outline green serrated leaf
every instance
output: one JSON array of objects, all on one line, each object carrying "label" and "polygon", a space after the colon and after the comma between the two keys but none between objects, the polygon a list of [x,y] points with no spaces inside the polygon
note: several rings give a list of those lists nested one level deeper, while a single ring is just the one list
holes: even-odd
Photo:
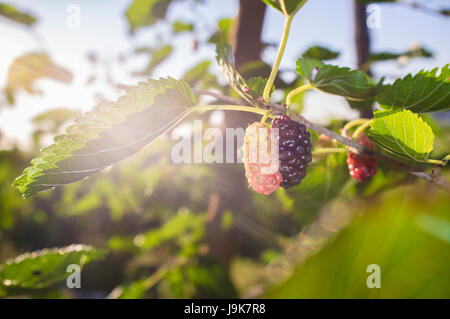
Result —
[{"label": "green serrated leaf", "polygon": [[66,134],[54,138],[54,144],[41,150],[41,156],[32,160],[33,166],[26,168],[21,176],[14,181],[13,185],[26,197],[34,193],[42,191],[81,180],[135,153],[158,138],[169,130],[188,114],[189,108],[195,104],[195,99],[188,85],[183,81],[178,81],[172,78],[156,80],[149,80],[126,90],[126,94],[113,103],[102,103],[93,111],[87,113],[76,121],[76,124],[67,128]]},{"label": "green serrated leaf", "polygon": [[252,90],[247,90],[251,87],[249,85],[236,69],[234,63],[234,59],[232,54],[231,45],[224,43],[219,43],[216,47],[216,51],[217,55],[216,59],[221,69],[222,73],[230,86],[243,98],[252,105],[258,107],[265,107],[264,103],[258,101],[259,95]]},{"label": "green serrated leaf", "polygon": [[289,15],[293,15],[305,4],[306,0],[261,0],[265,3],[269,5],[283,13],[282,5],[281,1],[283,1],[285,5],[286,10]]},{"label": "green serrated leaf", "polygon": [[81,267],[87,263],[93,261],[102,257],[104,253],[90,246],[82,245],[71,245],[63,248],[46,249],[23,254],[13,259],[6,261],[6,263],[0,266],[0,287],[5,289],[18,288],[24,288],[35,289],[48,287],[62,281],[71,274],[67,270],[67,265],[75,264]]},{"label": "green serrated leaf", "polygon": [[[324,64],[320,61],[315,59],[299,59],[297,62],[297,73],[308,80],[316,88],[327,93],[343,96],[351,100],[366,100],[374,97],[381,88],[381,86],[373,83],[368,75],[362,71],[352,70],[346,67],[340,67],[332,65]],[[313,69],[318,69],[317,74],[313,74]]]},{"label": "green serrated leaf", "polygon": [[302,54],[303,59],[304,58],[315,59],[323,61],[326,60],[331,60],[335,59],[339,56],[339,52],[333,51],[327,48],[320,46],[313,46],[309,48]]},{"label": "green serrated leaf", "polygon": [[410,74],[403,78],[396,80],[393,84],[385,86],[381,94],[377,96],[377,101],[381,104],[383,108],[396,110],[401,109],[408,109],[414,112],[428,112],[445,111],[450,109],[450,63],[442,68],[438,76],[438,67],[430,71],[420,71],[417,75],[413,76]]},{"label": "green serrated leaf", "polygon": [[425,162],[433,149],[434,139],[434,135],[432,130],[428,124],[420,117],[416,114],[408,110],[400,111],[379,111],[374,113],[374,118],[369,131],[369,135],[374,142],[382,149],[391,155],[405,161]]},{"label": "green serrated leaf", "polygon": [[138,28],[146,26],[152,25],[161,19],[165,17],[168,8],[172,1],[173,0],[134,0],[129,7],[126,12],[126,16],[128,20],[130,27],[130,33],[132,33]]}]

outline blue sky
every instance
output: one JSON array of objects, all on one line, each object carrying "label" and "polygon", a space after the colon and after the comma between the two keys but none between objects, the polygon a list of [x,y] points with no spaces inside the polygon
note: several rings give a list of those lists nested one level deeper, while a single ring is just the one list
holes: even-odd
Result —
[{"label": "blue sky", "polygon": [[[0,20],[0,87],[4,86],[8,68],[16,56],[32,51],[43,50],[48,52],[56,63],[63,65],[74,73],[74,80],[71,86],[43,80],[36,85],[45,92],[43,96],[31,96],[19,94],[16,108],[0,110],[0,130],[11,139],[24,143],[32,127],[29,121],[32,116],[55,107],[68,107],[83,111],[93,109],[95,101],[94,94],[99,91],[109,99],[114,99],[120,94],[103,86],[85,87],[85,81],[93,71],[86,59],[87,52],[94,51],[105,61],[114,61],[119,54],[132,52],[134,48],[168,42],[178,47],[171,60],[157,69],[155,76],[169,76],[178,77],[188,68],[205,59],[214,58],[214,47],[207,47],[195,53],[191,50],[192,39],[189,35],[177,37],[175,42],[168,38],[170,32],[163,26],[157,28],[162,38],[156,37],[154,32],[143,30],[130,38],[124,12],[132,0],[71,0],[40,0],[31,2],[26,0],[8,1],[20,8],[34,13],[40,20],[33,33],[17,25]],[[434,51],[434,59],[418,59],[400,69],[395,62],[375,65],[375,75],[386,74],[400,76],[426,68],[440,67],[450,62],[450,19],[400,5],[385,4],[381,6],[381,29],[371,29],[373,51],[403,51],[415,43]],[[340,58],[332,63],[355,67],[353,31],[353,0],[310,0],[294,20],[282,68],[293,68],[300,53],[313,44],[321,44],[341,52]],[[238,5],[238,0],[209,0],[199,8],[201,14],[193,12],[187,4],[174,5],[170,11],[169,20],[193,21],[208,28],[219,18],[235,16]],[[327,116],[340,117],[354,116],[338,98],[311,93],[307,100],[306,116],[321,118],[327,106]],[[263,33],[264,41],[278,42],[283,24],[283,16],[271,8],[267,13]],[[128,63],[126,68],[113,67],[111,71],[114,77],[127,84],[135,84],[125,71],[138,70],[145,64],[146,59],[138,57]],[[70,4],[78,4],[81,10],[81,22],[79,30],[66,27],[67,9]],[[448,4],[449,0],[421,1],[433,6]],[[275,50],[268,50],[264,56],[267,62],[273,61]]]}]

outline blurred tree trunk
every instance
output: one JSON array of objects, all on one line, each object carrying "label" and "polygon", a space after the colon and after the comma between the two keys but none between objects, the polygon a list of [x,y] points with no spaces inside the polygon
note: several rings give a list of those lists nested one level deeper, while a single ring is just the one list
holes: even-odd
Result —
[{"label": "blurred tree trunk", "polygon": [[[356,0],[354,0],[355,27],[355,37],[358,69],[365,71],[371,76],[370,68],[366,66],[370,56],[370,37],[368,29],[367,24],[366,4],[360,3]],[[371,108],[365,108],[360,110],[360,117],[371,118],[373,117],[373,112]]]},{"label": "blurred tree trunk", "polygon": [[260,0],[240,0],[239,12],[236,21],[233,38],[233,46],[236,65],[238,68],[248,62],[259,60],[260,58],[263,47],[261,40],[262,28],[266,9],[266,5]]},{"label": "blurred tree trunk", "polygon": [[[248,216],[254,212],[251,193],[249,189],[242,164],[218,164],[216,170],[216,187],[210,200],[206,236],[211,256],[219,260],[228,266],[233,256],[253,247],[252,252],[257,253],[257,248],[245,232],[236,228],[226,232],[222,228],[221,223],[224,211],[231,210],[237,216]],[[234,52],[235,61],[238,68],[248,62],[259,60],[263,46],[261,40],[262,27],[265,14],[266,6],[261,0],[241,0],[232,40]],[[257,115],[244,112],[226,112],[224,128],[236,128],[240,127],[244,129],[251,123],[260,119]],[[242,145],[237,145],[234,155],[237,159],[237,150]],[[223,147],[225,152],[226,139]]]}]

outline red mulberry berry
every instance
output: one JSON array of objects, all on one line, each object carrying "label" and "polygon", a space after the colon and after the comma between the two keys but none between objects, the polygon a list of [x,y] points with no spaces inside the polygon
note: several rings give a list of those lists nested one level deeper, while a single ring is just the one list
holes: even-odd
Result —
[{"label": "red mulberry berry", "polygon": [[[369,180],[376,174],[377,170],[377,162],[376,158],[364,156],[352,153],[347,153],[347,163],[349,170],[350,176],[361,182],[364,182]],[[372,141],[369,140],[366,135],[360,133],[359,138],[359,143],[364,145],[370,148],[375,150],[375,146]]]},{"label": "red mulberry berry", "polygon": [[244,142],[244,161],[246,173],[246,176],[250,185],[256,192],[267,195],[278,189],[282,181],[282,177],[279,171],[278,157],[277,156],[278,142],[277,137],[272,134],[269,126],[265,123],[255,122],[246,129],[246,134]]},{"label": "red mulberry berry", "polygon": [[303,180],[306,175],[306,170],[312,158],[311,152],[312,148],[312,145],[309,133],[304,125],[291,120],[289,116],[283,116],[272,121],[272,129],[277,128],[279,137],[279,156],[280,172],[282,175],[283,180],[281,186],[287,189],[299,184]]}]

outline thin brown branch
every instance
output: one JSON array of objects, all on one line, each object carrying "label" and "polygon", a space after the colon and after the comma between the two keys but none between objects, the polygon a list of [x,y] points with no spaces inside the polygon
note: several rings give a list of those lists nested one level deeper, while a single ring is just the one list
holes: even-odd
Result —
[{"label": "thin brown branch", "polygon": [[450,182],[448,181],[442,176],[439,168],[434,168],[431,173],[423,172],[410,172],[410,174],[421,178],[428,181],[429,182],[435,186],[447,191],[448,192],[450,192]]},{"label": "thin brown branch", "polygon": [[202,95],[209,96],[213,97],[221,101],[226,102],[231,104],[240,105],[247,105],[249,106],[247,102],[246,101],[234,98],[210,91],[206,90],[193,90],[193,93],[198,95]]},{"label": "thin brown branch", "polygon": [[[338,141],[340,143],[348,146],[350,151],[367,156],[371,156],[388,163],[407,172],[412,175],[423,179],[440,188],[450,192],[450,184],[440,173],[438,168],[433,169],[432,173],[411,171],[411,167],[399,161],[384,154],[376,152],[370,149],[354,140],[338,134],[327,128],[309,121],[300,115],[289,113],[290,117],[295,121],[304,125],[309,129],[316,131]],[[206,95],[214,97],[222,101],[237,105],[248,105],[247,103],[241,100],[205,90],[196,90],[194,94]],[[286,114],[286,106],[278,104],[270,104],[269,108],[274,115],[281,115]]]}]

